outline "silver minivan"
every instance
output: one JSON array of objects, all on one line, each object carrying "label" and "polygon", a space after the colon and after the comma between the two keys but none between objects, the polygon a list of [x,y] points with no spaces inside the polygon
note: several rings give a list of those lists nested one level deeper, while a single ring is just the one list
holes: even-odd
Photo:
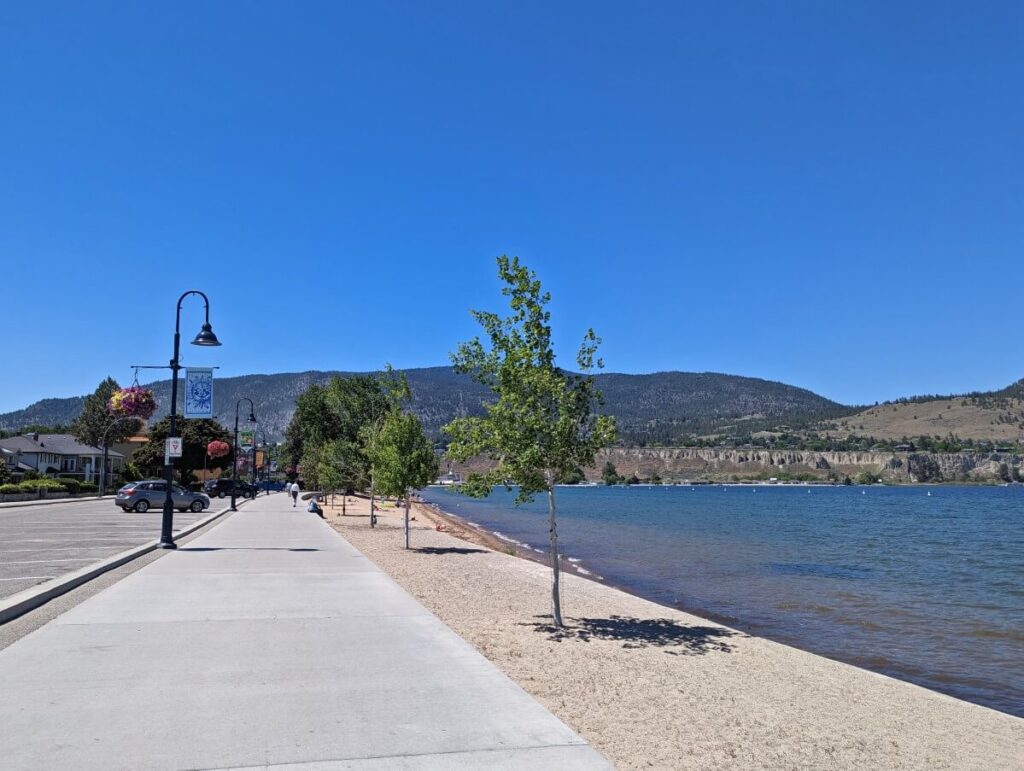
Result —
[{"label": "silver minivan", "polygon": [[[167,484],[165,480],[143,480],[129,483],[120,488],[115,499],[115,504],[125,511],[147,512],[150,508],[162,509],[166,496]],[[172,498],[175,508],[181,511],[201,512],[210,506],[210,498],[204,494],[190,492],[174,484],[172,491]]]}]

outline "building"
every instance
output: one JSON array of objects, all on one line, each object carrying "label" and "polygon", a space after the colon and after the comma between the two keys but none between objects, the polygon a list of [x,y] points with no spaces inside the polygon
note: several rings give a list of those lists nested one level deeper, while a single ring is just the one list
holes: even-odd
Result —
[{"label": "building", "polygon": [[[84,481],[98,483],[103,459],[103,449],[81,443],[69,434],[44,434],[32,433],[0,440],[0,451],[8,468],[15,477],[30,471],[47,476],[71,477]],[[107,460],[108,473],[113,477],[121,473],[125,456],[114,450],[109,450]]]}]

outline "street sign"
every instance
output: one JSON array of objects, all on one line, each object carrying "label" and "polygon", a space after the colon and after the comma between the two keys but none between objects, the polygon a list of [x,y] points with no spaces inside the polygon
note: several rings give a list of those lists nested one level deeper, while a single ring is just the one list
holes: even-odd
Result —
[{"label": "street sign", "polygon": [[171,437],[166,439],[165,456],[171,458],[178,458],[182,457],[182,453],[183,441],[181,437]]}]

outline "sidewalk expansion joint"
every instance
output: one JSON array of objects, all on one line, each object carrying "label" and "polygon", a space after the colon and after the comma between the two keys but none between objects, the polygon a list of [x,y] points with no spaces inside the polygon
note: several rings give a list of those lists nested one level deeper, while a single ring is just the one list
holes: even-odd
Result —
[{"label": "sidewalk expansion joint", "polygon": [[257,769],[293,768],[300,766],[313,767],[318,765],[357,761],[426,757],[439,757],[489,753],[502,753],[563,748],[581,748],[590,746],[584,740],[576,742],[549,744],[522,745],[503,747],[493,747],[435,752],[389,754],[383,755],[362,755],[313,760],[299,760],[268,764],[236,766],[215,766],[196,771],[249,771]]}]

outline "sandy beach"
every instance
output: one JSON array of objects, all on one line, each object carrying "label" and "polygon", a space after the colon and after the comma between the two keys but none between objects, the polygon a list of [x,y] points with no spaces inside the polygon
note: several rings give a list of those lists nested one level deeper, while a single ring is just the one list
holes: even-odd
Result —
[{"label": "sandy beach", "polygon": [[[750,636],[698,617],[642,599],[577,575],[563,574],[563,610],[568,627],[559,631],[550,626],[549,567],[512,555],[509,544],[416,504],[410,550],[402,548],[401,513],[390,506],[382,510],[378,529],[369,528],[367,499],[350,497],[343,517],[340,496],[326,512],[330,524],[435,614],[622,769],[660,768],[1007,769],[1024,767],[1024,720],[761,638]],[[444,662],[423,661],[423,667],[444,667]]]}]

